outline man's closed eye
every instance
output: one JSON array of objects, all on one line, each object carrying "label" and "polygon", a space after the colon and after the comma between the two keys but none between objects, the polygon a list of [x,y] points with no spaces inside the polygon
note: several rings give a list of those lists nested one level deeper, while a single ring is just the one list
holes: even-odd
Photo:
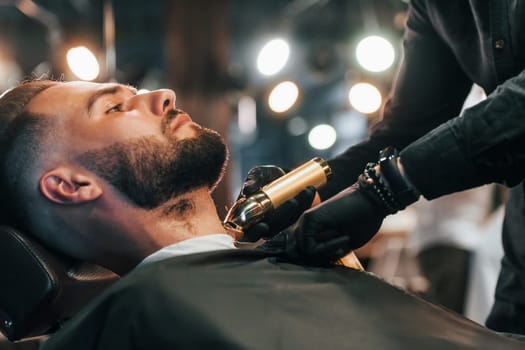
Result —
[{"label": "man's closed eye", "polygon": [[110,108],[106,111],[106,115],[107,114],[118,112],[121,112],[122,110],[122,104],[118,104]]}]

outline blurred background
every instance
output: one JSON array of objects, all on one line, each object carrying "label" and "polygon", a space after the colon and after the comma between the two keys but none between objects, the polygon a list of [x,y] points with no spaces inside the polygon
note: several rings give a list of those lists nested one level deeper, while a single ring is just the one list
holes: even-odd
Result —
[{"label": "blurred background", "polygon": [[[0,93],[24,80],[42,77],[67,80],[116,81],[143,89],[172,88],[177,94],[177,106],[187,111],[196,122],[220,132],[230,145],[231,159],[225,178],[214,194],[219,214],[224,215],[236,196],[249,169],[255,165],[272,164],[291,169],[315,156],[327,158],[366,138],[368,126],[379,119],[401,56],[402,37],[408,4],[400,0],[128,0],[0,0]],[[428,232],[447,219],[459,217],[468,221],[476,232],[491,231],[490,267],[496,270],[488,286],[474,288],[488,293],[472,307],[480,314],[475,320],[481,323],[490,305],[500,252],[498,236],[501,214],[493,219],[493,191],[489,189],[484,198],[488,198],[474,219],[455,209],[456,199],[443,203],[440,210],[426,206],[423,213],[409,210],[388,219],[375,239],[358,252],[369,270],[382,276],[388,281],[415,292],[426,292],[428,284],[411,257],[408,237],[418,230]],[[482,91],[473,90],[473,104],[484,97]]]},{"label": "blurred background", "polygon": [[366,135],[369,122],[377,118],[393,77],[400,54],[401,39],[407,4],[400,0],[274,0],[257,1],[235,0],[131,0],[121,1],[99,0],[0,0],[0,92],[23,80],[43,76],[64,80],[116,81],[149,90],[166,87],[174,89],[177,94],[177,106],[189,112],[196,121],[221,133],[228,141],[232,160],[225,180],[215,194],[219,212],[223,214],[237,193],[248,170],[255,165],[272,163],[289,169],[315,156],[328,157],[363,139]]}]

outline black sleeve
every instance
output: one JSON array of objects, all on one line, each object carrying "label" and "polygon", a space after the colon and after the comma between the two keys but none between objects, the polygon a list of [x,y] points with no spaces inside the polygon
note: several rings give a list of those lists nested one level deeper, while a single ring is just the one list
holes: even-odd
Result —
[{"label": "black sleeve", "polygon": [[444,122],[459,115],[460,110],[472,84],[460,67],[452,52],[434,29],[431,20],[427,15],[424,1],[414,1],[410,4],[408,19],[403,41],[404,56],[400,65],[391,94],[384,108],[382,120],[372,127],[368,140],[350,148],[342,154],[329,160],[334,176],[320,193],[324,200],[354,183],[368,162],[377,162],[379,149],[392,145],[401,149]]},{"label": "black sleeve", "polygon": [[464,115],[450,121],[416,141],[401,152],[402,163],[410,179],[426,198],[432,199],[442,195],[494,182],[505,184],[510,187],[516,185],[525,178],[525,70],[508,80],[501,85],[484,101],[465,111]]}]

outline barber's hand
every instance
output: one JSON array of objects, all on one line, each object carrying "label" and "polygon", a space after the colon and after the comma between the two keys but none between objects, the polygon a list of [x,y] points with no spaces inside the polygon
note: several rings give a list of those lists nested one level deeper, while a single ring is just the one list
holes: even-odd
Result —
[{"label": "barber's hand", "polygon": [[388,213],[379,199],[374,197],[374,193],[362,190],[357,182],[356,184],[317,206],[305,212],[300,218],[294,227],[286,231],[288,244],[287,249],[290,257],[310,263],[324,263],[333,262],[349,253],[350,251],[360,247],[369,241],[378,231],[384,218]]},{"label": "barber's hand", "polygon": [[421,194],[404,173],[401,161],[395,148],[388,147],[381,151],[378,163],[368,163],[355,184],[319,205],[304,212],[295,225],[261,246],[262,249],[284,257],[293,260],[316,264],[324,264],[333,262],[342,257],[352,250],[360,247],[370,240],[378,231],[385,217],[389,214],[393,214],[418,200]]},{"label": "barber's hand", "polygon": [[[254,242],[262,238],[269,238],[281,231],[295,222],[306,209],[310,208],[316,194],[316,190],[311,186],[301,192],[292,199],[287,201],[276,209],[266,215],[265,219],[245,230],[241,241]],[[258,166],[251,169],[246,177],[242,188],[239,197],[244,196],[246,197],[255,193],[262,187],[287,173],[281,168],[270,164],[265,166]]]}]

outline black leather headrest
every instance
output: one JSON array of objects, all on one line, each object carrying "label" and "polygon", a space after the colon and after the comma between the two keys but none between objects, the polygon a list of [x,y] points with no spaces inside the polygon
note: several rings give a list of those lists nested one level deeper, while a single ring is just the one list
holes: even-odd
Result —
[{"label": "black leather headrest", "polygon": [[85,264],[60,255],[48,250],[28,235],[10,226],[0,226],[0,331],[11,341],[48,334],[60,327],[61,323],[73,316],[78,310],[118,278],[117,274],[98,266]]}]

